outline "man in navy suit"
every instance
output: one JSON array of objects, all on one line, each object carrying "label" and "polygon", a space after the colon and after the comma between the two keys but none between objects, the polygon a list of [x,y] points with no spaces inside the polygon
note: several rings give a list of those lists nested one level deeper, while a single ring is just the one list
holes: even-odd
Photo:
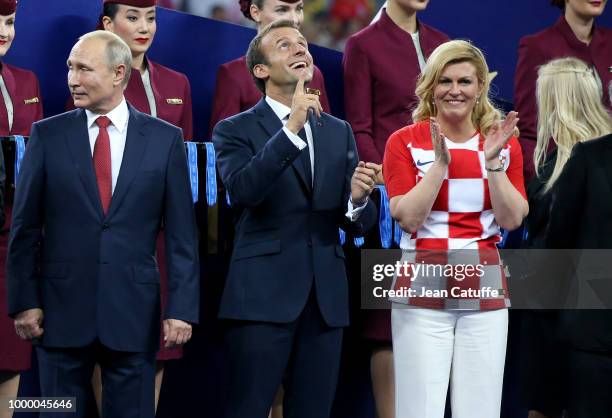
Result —
[{"label": "man in navy suit", "polygon": [[265,96],[254,108],[220,122],[214,130],[213,137],[221,176],[237,215],[234,249],[220,308],[220,317],[227,320],[226,339],[231,365],[231,387],[226,418],[266,418],[277,389],[282,382],[285,388],[284,415],[296,418],[328,418],[337,382],[343,326],[348,326],[348,290],[343,251],[339,243],[339,227],[360,235],[376,223],[376,209],[367,199],[375,184],[376,169],[358,161],[353,133],[347,123],[322,112],[318,96],[303,86],[312,79],[313,63],[306,41],[291,21],[278,21],[263,29],[249,45],[246,61],[256,83]]},{"label": "man in navy suit", "polygon": [[85,399],[90,391],[93,368],[96,363],[101,364],[103,383],[102,413],[105,418],[152,418],[154,414],[154,392],[155,354],[158,349],[160,304],[159,274],[155,254],[155,244],[162,220],[165,224],[169,283],[169,298],[164,325],[166,346],[182,344],[191,338],[191,325],[198,320],[199,290],[199,272],[196,229],[184,145],[180,129],[139,112],[125,102],[123,92],[130,76],[131,56],[129,48],[120,38],[110,32],[98,31],[83,35],[73,48],[68,59],[68,82],[77,110],[34,123],[23,161],[15,198],[7,267],[8,272],[9,314],[14,316],[17,334],[36,343],[42,396],[77,397],[77,413],[54,414],[53,417],[86,417]]}]

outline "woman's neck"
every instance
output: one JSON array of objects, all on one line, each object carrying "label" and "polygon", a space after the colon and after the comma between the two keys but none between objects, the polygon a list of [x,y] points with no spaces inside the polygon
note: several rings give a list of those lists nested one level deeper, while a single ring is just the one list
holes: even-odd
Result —
[{"label": "woman's neck", "polygon": [[133,55],[132,68],[139,70],[142,75],[145,71],[146,71],[147,67],[145,59],[145,55],[146,54],[142,53],[137,55]]},{"label": "woman's neck", "polygon": [[451,121],[447,121],[439,116],[438,115],[437,120],[443,133],[445,137],[454,142],[462,143],[467,141],[472,138],[475,134],[477,130],[470,119],[465,120],[460,122]]},{"label": "woman's neck", "polygon": [[416,15],[416,11],[412,10],[408,11],[400,6],[396,0],[387,1],[386,12],[390,19],[399,27],[403,30],[407,32],[412,34],[416,32],[418,28]]},{"label": "woman's neck", "polygon": [[589,44],[592,38],[592,33],[594,22],[594,18],[581,16],[577,14],[570,9],[566,9],[565,18],[568,24],[575,35],[580,41],[584,43]]}]

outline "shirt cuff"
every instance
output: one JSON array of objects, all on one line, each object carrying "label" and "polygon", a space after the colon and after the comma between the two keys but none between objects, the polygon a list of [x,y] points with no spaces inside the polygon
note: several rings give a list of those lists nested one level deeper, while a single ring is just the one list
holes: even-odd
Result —
[{"label": "shirt cuff", "polygon": [[300,150],[301,150],[307,147],[307,143],[300,138],[300,137],[292,132],[287,128],[283,126],[283,130],[292,143]]},{"label": "shirt cuff", "polygon": [[350,197],[349,198],[347,207],[347,211],[345,215],[351,222],[354,222],[359,219],[360,216],[363,211],[368,203],[369,197],[367,197],[364,203],[358,206],[354,205]]}]

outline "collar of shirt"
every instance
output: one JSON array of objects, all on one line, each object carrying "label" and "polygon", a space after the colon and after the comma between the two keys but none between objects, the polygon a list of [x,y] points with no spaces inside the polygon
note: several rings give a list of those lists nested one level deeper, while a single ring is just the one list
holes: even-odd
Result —
[{"label": "collar of shirt", "polygon": [[108,113],[104,115],[94,113],[86,109],[87,123],[88,129],[92,127],[98,117],[103,116],[107,116],[110,120],[113,126],[122,134],[127,127],[129,116],[129,110],[125,98],[122,99],[121,103]]},{"label": "collar of shirt", "polygon": [[[291,111],[291,108],[276,100],[266,96],[265,99],[268,104],[276,115],[282,122],[284,127],[288,119]],[[307,119],[305,126],[310,124]]]}]

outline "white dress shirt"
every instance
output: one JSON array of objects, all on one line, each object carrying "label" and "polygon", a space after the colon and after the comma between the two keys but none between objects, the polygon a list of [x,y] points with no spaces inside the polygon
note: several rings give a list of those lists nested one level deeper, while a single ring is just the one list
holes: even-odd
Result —
[{"label": "white dress shirt", "polygon": [[420,43],[419,31],[418,30],[414,33],[410,34],[412,38],[417,55],[419,66],[421,71],[423,70],[426,64],[426,62]]},{"label": "white dress shirt", "polygon": [[100,129],[96,123],[97,118],[101,116],[107,116],[111,122],[107,129],[110,141],[112,184],[112,192],[114,193],[121,165],[126,142],[129,116],[129,110],[124,97],[119,105],[105,115],[96,114],[86,109],[88,133],[92,156],[94,151],[95,143]]},{"label": "white dress shirt", "polygon": [[281,121],[283,125],[283,129],[285,133],[298,149],[303,150],[307,145],[309,149],[309,153],[312,177],[312,181],[314,181],[314,147],[312,131],[309,123],[307,120],[304,126],[305,134],[306,132],[307,143],[303,141],[300,137],[291,131],[285,126],[288,120],[290,114],[291,108],[267,96],[265,99],[274,112]]},{"label": "white dress shirt", "polygon": [[150,73],[147,67],[141,77],[145,92],[150,109],[151,113],[149,114],[154,117],[157,117],[157,113],[156,102],[155,98],[150,79]]},{"label": "white dress shirt", "polygon": [[[314,146],[312,130],[308,121],[305,122],[304,128],[308,144],[302,140],[299,136],[295,134],[286,127],[287,122],[290,114],[291,108],[267,96],[264,98],[268,104],[283,124],[283,130],[287,136],[298,149],[303,150],[308,145],[311,166],[312,180],[314,183]],[[356,207],[355,208],[349,196],[346,216],[352,221],[356,221],[365,207],[365,203],[361,206]]]}]

